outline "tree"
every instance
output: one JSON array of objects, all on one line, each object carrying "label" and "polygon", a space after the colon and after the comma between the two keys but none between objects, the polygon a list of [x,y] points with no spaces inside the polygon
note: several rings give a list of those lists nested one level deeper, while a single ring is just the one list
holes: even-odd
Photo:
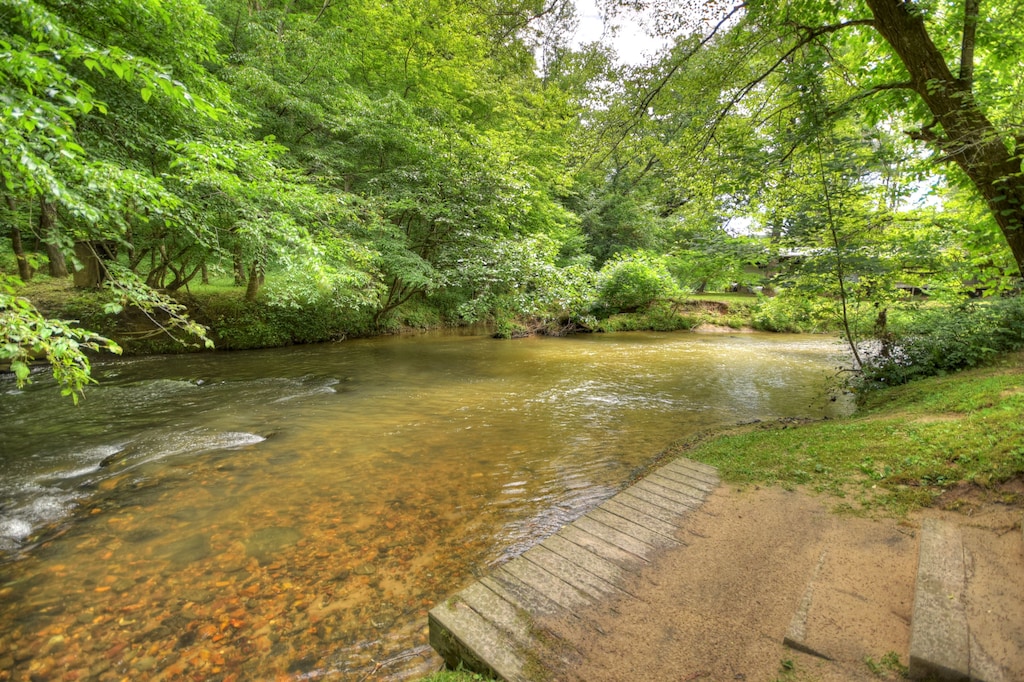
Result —
[{"label": "tree", "polygon": [[[0,98],[0,178],[8,207],[39,205],[38,236],[46,243],[52,276],[65,276],[64,258],[77,240],[95,237],[123,240],[127,216],[160,215],[178,203],[157,178],[110,154],[82,129],[89,116],[105,116],[111,111],[98,94],[127,90],[144,103],[155,96],[173,110],[215,115],[215,106],[190,92],[187,86],[150,58],[125,51],[121,46],[97,40],[105,33],[115,35],[133,22],[170,25],[206,15],[194,0],[175,1],[172,15],[159,0],[109,2],[100,8],[87,4],[74,8],[32,0],[4,0],[0,5],[0,80],[4,85]],[[76,397],[88,380],[89,363],[82,351],[87,348],[117,350],[117,344],[58,320],[46,319],[23,297],[13,296],[11,280],[4,278],[1,357],[10,360],[20,383],[28,379],[25,362],[38,354],[46,355],[65,393]],[[170,323],[207,341],[203,329],[189,320],[182,308],[161,294],[136,285],[130,277],[115,284],[119,301],[110,305],[132,304],[149,313],[158,310],[169,317]],[[18,211],[7,211],[12,220],[12,240],[21,275],[30,274],[20,241],[21,230],[36,230],[34,225],[17,222]],[[180,54],[201,43],[181,43],[179,35],[163,34],[163,46],[176,45]],[[190,60],[209,54],[198,50]],[[190,72],[184,61],[179,71]],[[155,36],[151,30],[136,35]]]},{"label": "tree", "polygon": [[[760,122],[784,112],[799,111],[802,77],[789,84],[784,78],[807,68],[818,69],[827,93],[827,109],[837,116],[856,107],[877,125],[903,127],[911,139],[929,144],[936,165],[952,162],[985,201],[1020,269],[1024,271],[1024,175],[1021,171],[1022,154],[1019,55],[1024,47],[1024,31],[1017,30],[1010,3],[949,0],[930,3],[896,0],[849,0],[840,3],[754,2],[726,6],[710,5],[718,14],[710,18],[705,8],[690,3],[686,12],[673,5],[655,3],[654,11],[665,27],[682,36],[661,61],[641,75],[645,86],[618,129],[633,130],[651,111],[672,106],[664,101],[680,91],[679,82],[696,78],[721,84],[687,105],[692,112],[714,111],[694,124],[703,132],[696,147],[704,149],[730,117],[751,115]],[[770,102],[765,110],[753,102]]]}]

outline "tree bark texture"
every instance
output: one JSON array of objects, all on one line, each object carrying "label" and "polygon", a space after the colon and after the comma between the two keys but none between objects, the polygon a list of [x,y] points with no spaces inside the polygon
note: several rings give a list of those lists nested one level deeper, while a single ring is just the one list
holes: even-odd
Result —
[{"label": "tree bark texture", "polygon": [[245,300],[250,302],[255,301],[262,285],[264,281],[264,276],[263,267],[258,259],[254,259],[252,263],[249,271],[247,287],[245,295]]},{"label": "tree bark texture", "polygon": [[23,246],[21,232],[17,227],[11,227],[11,236],[12,248],[17,262],[19,277],[23,282],[28,282],[33,275],[33,271],[29,263]]},{"label": "tree bark texture", "polygon": [[[970,79],[955,77],[944,57],[932,40],[916,3],[899,0],[865,0],[875,18],[875,28],[890,45],[907,69],[913,87],[931,111],[941,131],[930,125],[918,136],[939,146],[949,160],[954,160],[981,193],[1008,243],[1020,271],[1024,275],[1024,176],[1021,172],[1021,155],[1011,152],[1003,137],[974,100]],[[973,69],[961,64],[960,73],[969,76]],[[963,50],[969,58],[973,50]]]},{"label": "tree bark texture", "polygon": [[[17,264],[20,279],[24,282],[29,282],[33,274],[33,270],[29,262],[23,246],[22,235],[20,230],[15,224],[10,225],[12,248]],[[12,214],[15,212],[16,205],[14,199],[9,195],[5,197],[7,207]]]},{"label": "tree bark texture", "polygon": [[99,257],[91,243],[87,242],[75,242],[75,256],[82,265],[81,269],[76,271],[74,275],[74,284],[76,288],[97,288],[103,280],[103,269]]},{"label": "tree bark texture", "polygon": [[243,261],[243,257],[241,244],[236,244],[233,249],[233,262],[234,284],[236,286],[244,286],[246,283],[246,273]]},{"label": "tree bark texture", "polygon": [[57,242],[55,230],[56,218],[56,205],[42,197],[40,201],[41,209],[39,221],[39,233],[44,242],[49,262],[49,276],[56,278],[67,277],[69,273],[64,256]]}]

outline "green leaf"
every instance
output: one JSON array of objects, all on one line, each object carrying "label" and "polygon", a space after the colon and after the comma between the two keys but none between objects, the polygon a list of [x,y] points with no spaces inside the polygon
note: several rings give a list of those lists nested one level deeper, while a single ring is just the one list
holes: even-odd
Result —
[{"label": "green leaf", "polygon": [[153,90],[148,87],[143,87],[140,92],[142,98],[144,102],[148,102],[153,94]]},{"label": "green leaf", "polygon": [[29,366],[25,362],[16,360],[11,362],[11,369],[14,373],[19,386],[22,385],[29,376],[30,372]]}]

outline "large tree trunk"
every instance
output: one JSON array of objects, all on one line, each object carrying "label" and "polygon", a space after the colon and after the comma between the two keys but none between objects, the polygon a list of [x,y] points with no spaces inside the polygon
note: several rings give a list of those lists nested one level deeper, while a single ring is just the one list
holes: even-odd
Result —
[{"label": "large tree trunk", "polygon": [[966,63],[961,65],[960,77],[954,76],[941,53],[929,36],[920,9],[915,3],[902,0],[865,0],[874,15],[876,29],[890,45],[906,67],[914,90],[921,96],[936,120],[914,136],[937,144],[950,160],[955,161],[983,196],[1009,245],[1020,271],[1024,275],[1024,177],[1021,173],[1021,157],[1011,152],[1002,134],[992,124],[978,106],[972,91],[972,69],[973,39],[969,28],[977,19],[969,14],[976,4],[967,7],[965,22],[967,29],[962,54]]},{"label": "large tree trunk", "polygon": [[98,288],[103,280],[103,268],[99,256],[91,243],[86,241],[75,242],[75,255],[78,261],[82,264],[82,268],[76,271],[74,275],[74,284],[76,288]]},{"label": "large tree trunk", "polygon": [[63,253],[58,245],[55,232],[56,214],[56,205],[42,197],[40,200],[41,210],[39,221],[39,233],[44,242],[49,261],[49,276],[56,278],[67,277],[69,273]]}]

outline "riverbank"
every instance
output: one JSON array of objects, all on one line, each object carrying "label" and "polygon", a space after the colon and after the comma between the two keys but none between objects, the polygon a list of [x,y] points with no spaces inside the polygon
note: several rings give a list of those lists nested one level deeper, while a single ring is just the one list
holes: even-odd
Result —
[{"label": "riverbank", "polygon": [[[1024,353],[1013,353],[986,367],[930,379],[866,396],[862,409],[851,418],[805,423],[755,423],[687,440],[666,450],[664,460],[681,455],[717,466],[726,484],[692,531],[700,540],[702,560],[681,562],[667,555],[643,579],[659,588],[639,612],[608,614],[600,626],[611,634],[586,659],[593,679],[734,679],[736,673],[747,679],[811,680],[900,679],[907,664],[908,617],[916,559],[913,540],[923,519],[938,517],[968,525],[989,551],[989,567],[1016,560],[1024,501],[1024,428],[1018,420],[1024,409]],[[823,589],[864,597],[836,601],[841,612],[831,614],[838,622],[871,622],[859,644],[830,642],[847,653],[829,662],[783,648],[782,637],[808,576],[824,545],[830,548],[835,565],[843,567]],[[1024,599],[1012,584],[1002,584],[997,571],[981,578],[1005,598]],[[648,656],[660,639],[684,636],[700,645],[676,647]],[[479,679],[462,673],[446,673],[427,679],[450,682]],[[1022,626],[1011,622],[1010,637]]]},{"label": "riverbank", "polygon": [[[442,306],[410,302],[386,320],[374,320],[370,312],[349,310],[327,304],[299,307],[275,304],[263,299],[246,301],[243,289],[224,282],[200,286],[173,294],[192,320],[205,327],[217,350],[243,350],[289,346],[458,326],[465,324],[451,311],[444,311]],[[77,290],[69,278],[55,279],[40,275],[16,291],[47,316],[77,321],[78,325],[116,341],[127,355],[167,354],[198,351],[202,345],[180,334],[166,334],[158,317],[129,308],[110,314],[103,309],[110,295],[102,290]],[[699,295],[634,311],[611,314],[594,320],[590,328],[542,320],[521,321],[511,326],[496,325],[495,336],[517,337],[538,334],[561,335],[569,331],[676,331],[710,327],[725,330],[760,329],[766,331],[800,331],[796,329],[777,329],[755,318],[759,299],[751,294],[724,293]]]}]

